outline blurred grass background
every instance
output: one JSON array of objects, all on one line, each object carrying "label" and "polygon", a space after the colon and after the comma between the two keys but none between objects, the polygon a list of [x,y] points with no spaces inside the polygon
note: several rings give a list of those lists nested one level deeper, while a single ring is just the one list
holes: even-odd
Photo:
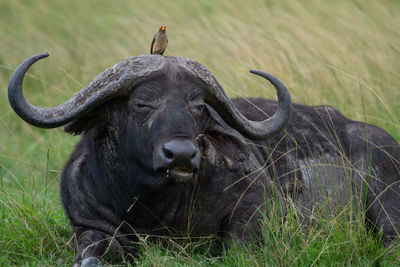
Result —
[{"label": "blurred grass background", "polygon": [[[126,57],[149,53],[151,39],[159,26],[166,25],[169,41],[165,56],[183,56],[197,60],[212,71],[230,96],[259,96],[275,98],[275,91],[262,80],[248,73],[249,69],[260,69],[274,74],[288,86],[294,102],[312,105],[330,104],[352,119],[365,121],[381,126],[400,142],[400,2],[395,0],[370,1],[352,0],[322,1],[313,0],[299,1],[258,0],[246,1],[233,0],[209,1],[153,1],[61,0],[57,1],[19,0],[10,1],[0,0],[0,252],[0,266],[23,266],[70,265],[74,254],[68,242],[70,230],[61,208],[58,191],[61,170],[79,137],[68,136],[61,129],[45,130],[30,126],[17,117],[9,107],[7,95],[7,84],[12,71],[28,56],[47,51],[51,56],[32,67],[24,83],[25,95],[33,104],[41,106],[54,106],[63,102],[90,82],[97,74]],[[252,264],[254,258],[241,251],[233,261],[197,258],[194,262],[180,259],[177,264],[233,265]],[[362,246],[355,249],[358,264],[369,263],[386,255],[386,250],[377,246],[370,250]],[[307,261],[283,256],[276,250],[268,264],[287,265],[294,263],[318,263],[325,258],[318,253]],[[173,257],[157,250],[148,249],[150,257],[142,263],[157,266],[165,264],[164,260]],[[397,256],[388,256],[387,264],[400,263]],[[328,245],[340,250],[340,242]],[[325,256],[331,252],[322,250]]]}]

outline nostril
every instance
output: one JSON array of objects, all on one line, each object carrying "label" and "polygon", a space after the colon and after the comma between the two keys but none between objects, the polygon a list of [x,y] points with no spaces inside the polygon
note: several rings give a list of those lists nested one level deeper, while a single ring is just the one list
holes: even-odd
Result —
[{"label": "nostril", "polygon": [[199,156],[200,154],[197,148],[191,140],[173,139],[161,145],[157,150],[155,165],[159,168],[182,168],[197,169],[200,157]]},{"label": "nostril", "polygon": [[163,152],[166,158],[171,159],[173,159],[174,155],[172,151],[164,147],[163,148]]}]

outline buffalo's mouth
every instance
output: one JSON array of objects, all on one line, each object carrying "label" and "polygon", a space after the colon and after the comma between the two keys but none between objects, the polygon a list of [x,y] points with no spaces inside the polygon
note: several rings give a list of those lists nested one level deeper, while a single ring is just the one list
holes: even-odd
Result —
[{"label": "buffalo's mouth", "polygon": [[174,167],[166,170],[166,179],[172,182],[178,182],[183,183],[188,181],[191,180],[194,175],[195,175],[196,171],[195,169],[186,167]]}]

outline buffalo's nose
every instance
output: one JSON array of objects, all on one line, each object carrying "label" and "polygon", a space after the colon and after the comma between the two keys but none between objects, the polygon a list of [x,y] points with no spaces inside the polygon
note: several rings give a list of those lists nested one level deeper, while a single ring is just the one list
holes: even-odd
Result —
[{"label": "buffalo's nose", "polygon": [[171,166],[178,166],[192,168],[197,164],[197,159],[198,151],[194,144],[189,140],[173,140],[166,143],[162,146],[162,153],[165,161]]},{"label": "buffalo's nose", "polygon": [[167,168],[167,169],[176,167],[181,168],[194,169],[198,169],[200,160],[200,154],[197,148],[191,140],[186,140],[174,139],[160,146],[157,152],[155,165],[156,169]]}]

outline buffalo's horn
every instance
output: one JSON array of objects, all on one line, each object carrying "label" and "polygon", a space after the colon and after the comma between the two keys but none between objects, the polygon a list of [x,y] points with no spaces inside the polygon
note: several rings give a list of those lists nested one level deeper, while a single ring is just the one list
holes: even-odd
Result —
[{"label": "buffalo's horn", "polygon": [[289,91],[279,79],[268,73],[256,70],[251,70],[250,72],[261,76],[265,78],[276,88],[278,97],[278,108],[274,115],[263,121],[251,121],[244,117],[226,95],[214,76],[202,65],[191,62],[186,63],[207,86],[204,88],[205,98],[206,102],[210,104],[230,126],[234,128],[249,139],[264,139],[282,130],[286,125],[289,119],[292,105]]},{"label": "buffalo's horn", "polygon": [[166,62],[162,56],[156,55],[132,57],[121,62],[108,69],[96,77],[90,84],[61,105],[51,108],[43,108],[37,107],[29,103],[23,96],[22,84],[24,76],[29,67],[37,61],[48,56],[48,52],[30,57],[26,60],[15,70],[10,79],[8,90],[9,101],[11,106],[18,115],[27,122],[35,126],[43,128],[52,128],[61,126],[83,115],[87,112],[110,99],[126,95],[129,93],[133,86],[151,77],[165,67]]},{"label": "buffalo's horn", "polygon": [[214,91],[209,101],[213,107],[221,116],[226,122],[245,136],[251,139],[265,139],[282,130],[286,125],[290,116],[292,103],[289,91],[279,79],[268,73],[256,70],[251,70],[250,72],[261,76],[265,78],[276,88],[278,97],[278,107],[275,113],[269,118],[262,121],[252,121],[247,119],[240,113],[236,107],[225,94],[220,85],[215,80],[215,88],[218,89]]}]

